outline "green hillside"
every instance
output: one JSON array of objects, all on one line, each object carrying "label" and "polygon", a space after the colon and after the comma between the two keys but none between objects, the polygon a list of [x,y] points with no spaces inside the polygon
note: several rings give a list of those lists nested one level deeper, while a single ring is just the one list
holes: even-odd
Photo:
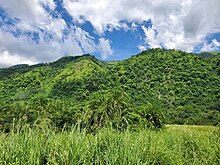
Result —
[{"label": "green hillside", "polygon": [[[59,127],[69,124],[74,124],[80,119],[85,127],[89,124],[95,127],[106,124],[106,120],[114,120],[113,125],[122,126],[125,121],[120,122],[125,115],[127,124],[132,120],[133,125],[139,123],[139,117],[146,118],[148,121],[152,119],[147,115],[156,116],[153,111],[157,111],[157,114],[164,115],[166,123],[187,124],[199,124],[218,125],[220,122],[220,55],[217,53],[209,58],[201,56],[174,50],[154,49],[145,51],[126,60],[110,62],[104,62],[100,61],[93,56],[87,55],[72,57],[64,57],[54,62],[46,64],[40,64],[32,66],[22,65],[6,68],[0,70],[0,125],[7,128],[13,121],[19,121],[24,115],[27,122],[32,123],[40,117],[49,119],[51,123]],[[155,120],[150,122],[158,123],[159,122]]]},{"label": "green hillside", "polygon": [[196,123],[199,124],[209,120],[213,124],[217,116],[219,121],[220,88],[220,74],[219,70],[220,66],[220,56],[216,56],[215,58],[208,59],[180,51],[156,49],[143,52],[136,56],[134,56],[115,65],[112,69],[112,71],[118,79],[120,85],[134,97],[136,104],[144,104],[147,102],[159,101],[168,115],[168,121],[171,121],[175,123],[185,123],[192,124]]},{"label": "green hillside", "polygon": [[203,53],[199,53],[198,55],[205,58],[211,58],[217,56],[219,56],[220,54],[220,52],[201,52]]},{"label": "green hillside", "polygon": [[[2,71],[2,75],[5,75],[9,69],[10,75],[2,76],[1,83],[1,100],[6,101],[18,101],[27,100],[35,98],[47,98],[50,96],[55,97],[59,94],[59,97],[68,97],[67,92],[72,92],[67,88],[74,85],[70,83],[75,83],[79,89],[83,87],[77,84],[78,83],[82,82],[87,79],[93,74],[100,71],[104,72],[106,70],[102,62],[99,61],[92,56],[86,55],[81,56],[73,57],[64,57],[52,63],[33,66],[28,66],[26,71],[23,71],[24,68],[19,68],[10,72],[14,67],[8,68]],[[62,91],[66,94],[61,94]]]}]

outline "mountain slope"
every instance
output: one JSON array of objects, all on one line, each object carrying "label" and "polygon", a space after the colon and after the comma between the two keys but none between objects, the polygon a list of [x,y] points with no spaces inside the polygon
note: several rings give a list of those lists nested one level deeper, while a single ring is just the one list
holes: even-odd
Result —
[{"label": "mountain slope", "polygon": [[[140,55],[132,57],[129,59],[117,64],[112,68],[112,72],[115,72],[121,85],[130,86],[130,89],[138,89],[135,91],[144,94],[143,97],[146,97],[146,94],[154,93],[158,99],[168,103],[167,106],[172,106],[186,104],[186,102],[194,101],[199,104],[200,99],[210,99],[210,101],[219,97],[220,82],[219,75],[218,71],[219,67],[212,59],[205,59],[194,55],[179,51],[152,50],[150,51],[142,52]],[[187,100],[185,100],[184,96],[187,96]],[[213,97],[207,97],[208,94]]]},{"label": "mountain slope", "polygon": [[[168,111],[169,120],[181,123],[191,122],[193,117],[195,122],[200,123],[204,122],[208,118],[213,118],[217,117],[219,121],[220,86],[219,61],[219,56],[214,58],[204,58],[191,54],[179,51],[155,49],[143,52],[140,54],[118,63],[113,67],[111,72],[114,72],[119,82],[127,92],[132,94],[135,103],[144,104],[147,102],[159,101]],[[197,115],[198,119],[195,119]]]},{"label": "mountain slope", "polygon": [[[46,98],[49,97],[50,93],[54,93],[54,96],[59,95],[59,92],[62,92],[69,82],[79,82],[96,72],[104,72],[106,68],[105,68],[103,63],[99,61],[92,56],[86,55],[81,56],[73,57],[64,57],[55,62],[39,66],[29,67],[29,71],[23,73],[16,72],[16,74],[10,74],[10,76],[5,76],[0,82],[1,91],[0,99],[3,101],[11,100],[12,101],[26,100],[27,99],[42,97]],[[57,89],[61,84],[62,87],[57,92]],[[64,92],[64,95],[59,97],[67,96]]]},{"label": "mountain slope", "polygon": [[[24,103],[32,105],[32,102],[38,102],[43,99],[47,102],[58,102],[54,108],[59,110],[55,113],[63,114],[63,109],[68,112],[85,110],[92,104],[103,97],[108,97],[109,93],[116,91],[120,91],[128,95],[127,104],[131,109],[143,109],[150,104],[160,106],[167,118],[167,123],[191,124],[208,124],[217,125],[220,121],[220,57],[217,53],[214,57],[206,58],[192,54],[174,50],[153,49],[144,52],[125,60],[108,63],[101,62],[94,57],[89,55],[85,55],[76,57],[64,57],[52,63],[33,66],[21,66],[22,70],[18,67],[16,71],[6,73],[7,69],[1,69],[0,75],[3,75],[0,81],[0,102],[4,103],[2,106]],[[68,117],[62,117],[66,115],[61,116],[64,124]]]}]

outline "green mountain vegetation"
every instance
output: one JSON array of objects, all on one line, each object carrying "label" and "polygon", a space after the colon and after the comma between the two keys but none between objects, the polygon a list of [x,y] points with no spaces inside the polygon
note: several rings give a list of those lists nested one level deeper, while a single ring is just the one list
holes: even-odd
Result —
[{"label": "green mountain vegetation", "polygon": [[199,56],[207,58],[211,58],[215,56],[219,56],[220,54],[219,52],[203,52],[199,54]]},{"label": "green mountain vegetation", "polygon": [[81,127],[93,132],[104,126],[108,125],[119,130],[128,129],[134,129],[141,126],[142,127],[161,128],[164,123],[174,124],[195,124],[216,125],[220,124],[220,53],[197,54],[197,55],[176,50],[150,49],[123,61],[103,62],[90,55],[86,55],[73,57],[64,57],[52,63],[40,64],[31,66],[25,65],[18,65],[0,70],[0,128],[8,132],[13,123],[23,122],[32,125],[47,120],[47,122],[56,127],[61,128],[77,124]]}]

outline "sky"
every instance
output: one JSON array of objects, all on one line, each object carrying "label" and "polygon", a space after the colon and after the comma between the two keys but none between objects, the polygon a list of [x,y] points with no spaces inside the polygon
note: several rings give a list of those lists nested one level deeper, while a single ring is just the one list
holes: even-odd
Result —
[{"label": "sky", "polygon": [[220,52],[220,0],[123,0],[0,0],[0,67],[8,67],[17,64],[29,64],[44,63],[53,61],[65,56],[72,56],[86,54],[91,54],[102,60],[118,60],[125,59],[144,50],[154,48],[176,49],[195,53],[207,51],[216,51]]}]

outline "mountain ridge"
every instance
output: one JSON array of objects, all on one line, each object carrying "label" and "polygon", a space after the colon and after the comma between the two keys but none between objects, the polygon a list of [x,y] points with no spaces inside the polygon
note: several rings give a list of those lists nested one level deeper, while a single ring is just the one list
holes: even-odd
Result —
[{"label": "mountain ridge", "polygon": [[[104,62],[99,60],[93,56],[89,55],[74,57],[64,57],[54,62],[43,65],[38,65],[27,71],[22,72],[22,66],[20,72],[16,72],[7,77],[0,78],[0,102],[13,105],[22,104],[32,105],[33,100],[44,100],[47,102],[66,102],[62,105],[69,111],[80,111],[80,109],[87,109],[92,103],[94,99],[98,100],[106,95],[106,93],[111,93],[115,91],[123,92],[130,100],[126,101],[130,108],[137,109],[141,109],[149,104],[158,105],[162,108],[167,119],[167,123],[184,124],[207,124],[216,125],[220,123],[220,55],[216,55],[210,58],[206,58],[196,55],[177,50],[152,49],[148,50],[124,60],[111,62]],[[61,113],[62,110],[57,110]]]}]

